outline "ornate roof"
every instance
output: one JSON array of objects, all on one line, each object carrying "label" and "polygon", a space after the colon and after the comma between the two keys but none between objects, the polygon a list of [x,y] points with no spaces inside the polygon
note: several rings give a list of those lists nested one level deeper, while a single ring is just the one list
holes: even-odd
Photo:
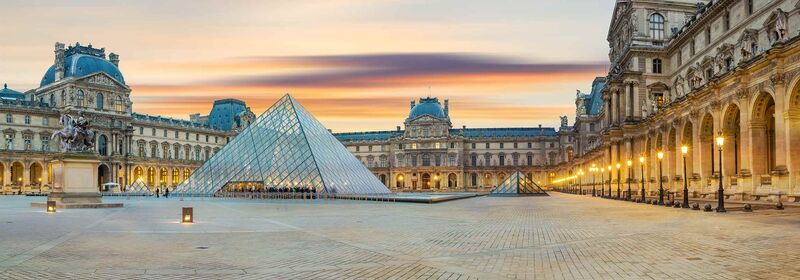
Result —
[{"label": "ornate roof", "polygon": [[437,98],[433,97],[429,97],[427,98],[421,98],[418,104],[414,105],[411,109],[409,114],[408,119],[411,120],[415,119],[424,115],[442,119],[449,119],[449,117],[442,107],[440,103]]},{"label": "ornate roof", "polygon": [[247,111],[247,107],[243,101],[236,99],[224,99],[220,100],[216,100],[208,117],[208,124],[212,127],[222,130],[230,130],[234,128],[235,118],[243,112]]},{"label": "ornate roof", "polygon": [[0,98],[7,100],[15,99],[24,100],[24,94],[22,93],[8,88],[7,84],[4,84],[2,89],[0,89]]},{"label": "ornate roof", "polygon": [[[105,58],[105,50],[92,48],[91,45],[81,47],[79,43],[74,46],[70,46],[65,53],[64,66],[64,78],[69,77],[80,77],[99,72],[103,72],[113,78],[120,83],[125,84],[124,77],[116,65]],[[55,82],[55,77],[56,65],[54,64],[45,73],[40,83],[40,88]]]},{"label": "ornate roof", "polygon": [[598,115],[602,109],[604,105],[601,92],[605,85],[606,81],[604,77],[597,77],[593,82],[591,92],[586,98],[584,104],[588,115],[593,116]]}]

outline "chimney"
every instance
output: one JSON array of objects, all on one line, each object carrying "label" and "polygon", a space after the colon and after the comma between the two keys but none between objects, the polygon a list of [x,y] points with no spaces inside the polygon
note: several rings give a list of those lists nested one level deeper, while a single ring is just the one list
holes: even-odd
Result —
[{"label": "chimney", "polygon": [[55,67],[55,74],[54,81],[58,81],[64,77],[65,52],[65,45],[59,42],[55,42],[55,59],[54,63]]},{"label": "chimney", "polygon": [[398,132],[401,131],[401,127],[400,126],[396,126],[396,129]]},{"label": "chimney", "polygon": [[410,107],[412,110],[415,105],[415,100],[412,100],[410,103]]},{"label": "chimney", "polygon": [[444,113],[446,117],[449,117],[449,100],[447,99],[446,98],[444,102],[445,104],[444,109]]},{"label": "chimney", "polygon": [[112,53],[109,54],[109,61],[116,66],[119,67],[119,55],[112,52]]}]

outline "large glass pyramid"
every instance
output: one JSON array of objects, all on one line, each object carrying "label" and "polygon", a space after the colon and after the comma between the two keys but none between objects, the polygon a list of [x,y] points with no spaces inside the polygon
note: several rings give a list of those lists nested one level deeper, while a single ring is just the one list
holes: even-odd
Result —
[{"label": "large glass pyramid", "polygon": [[506,179],[500,185],[490,192],[490,196],[524,196],[547,195],[545,191],[529,178],[522,173],[517,171]]},{"label": "large glass pyramid", "polygon": [[264,189],[273,188],[306,188],[313,189],[318,193],[359,194],[382,194],[391,192],[319,122],[312,116],[293,98],[287,94],[268,109],[249,126],[193,173],[190,178],[177,187],[176,193],[211,195],[230,185],[257,185]]}]

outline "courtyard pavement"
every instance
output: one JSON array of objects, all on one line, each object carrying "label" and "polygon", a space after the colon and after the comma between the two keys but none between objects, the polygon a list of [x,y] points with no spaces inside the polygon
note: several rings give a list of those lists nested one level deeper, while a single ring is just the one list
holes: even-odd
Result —
[{"label": "courtyard pavement", "polygon": [[[800,209],[762,210],[751,213],[735,211],[722,214],[654,206],[556,193],[548,197],[482,197],[435,204],[389,203],[354,201],[322,202],[243,200],[180,201],[176,199],[134,198],[106,198],[107,202],[122,201],[126,207],[119,209],[61,209],[51,214],[29,206],[30,202],[44,201],[44,197],[0,196],[0,279],[379,279],[800,279]],[[184,206],[194,206],[195,224],[179,224],[180,210]]]}]

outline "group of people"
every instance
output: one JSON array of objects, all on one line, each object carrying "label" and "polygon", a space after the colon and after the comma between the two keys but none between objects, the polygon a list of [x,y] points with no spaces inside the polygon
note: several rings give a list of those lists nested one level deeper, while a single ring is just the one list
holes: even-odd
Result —
[{"label": "group of people", "polygon": [[[168,198],[169,196],[169,188],[163,188],[165,189],[164,194],[164,198]],[[162,188],[156,188],[155,193],[156,197],[159,198],[160,196],[161,191],[159,190]]]}]

